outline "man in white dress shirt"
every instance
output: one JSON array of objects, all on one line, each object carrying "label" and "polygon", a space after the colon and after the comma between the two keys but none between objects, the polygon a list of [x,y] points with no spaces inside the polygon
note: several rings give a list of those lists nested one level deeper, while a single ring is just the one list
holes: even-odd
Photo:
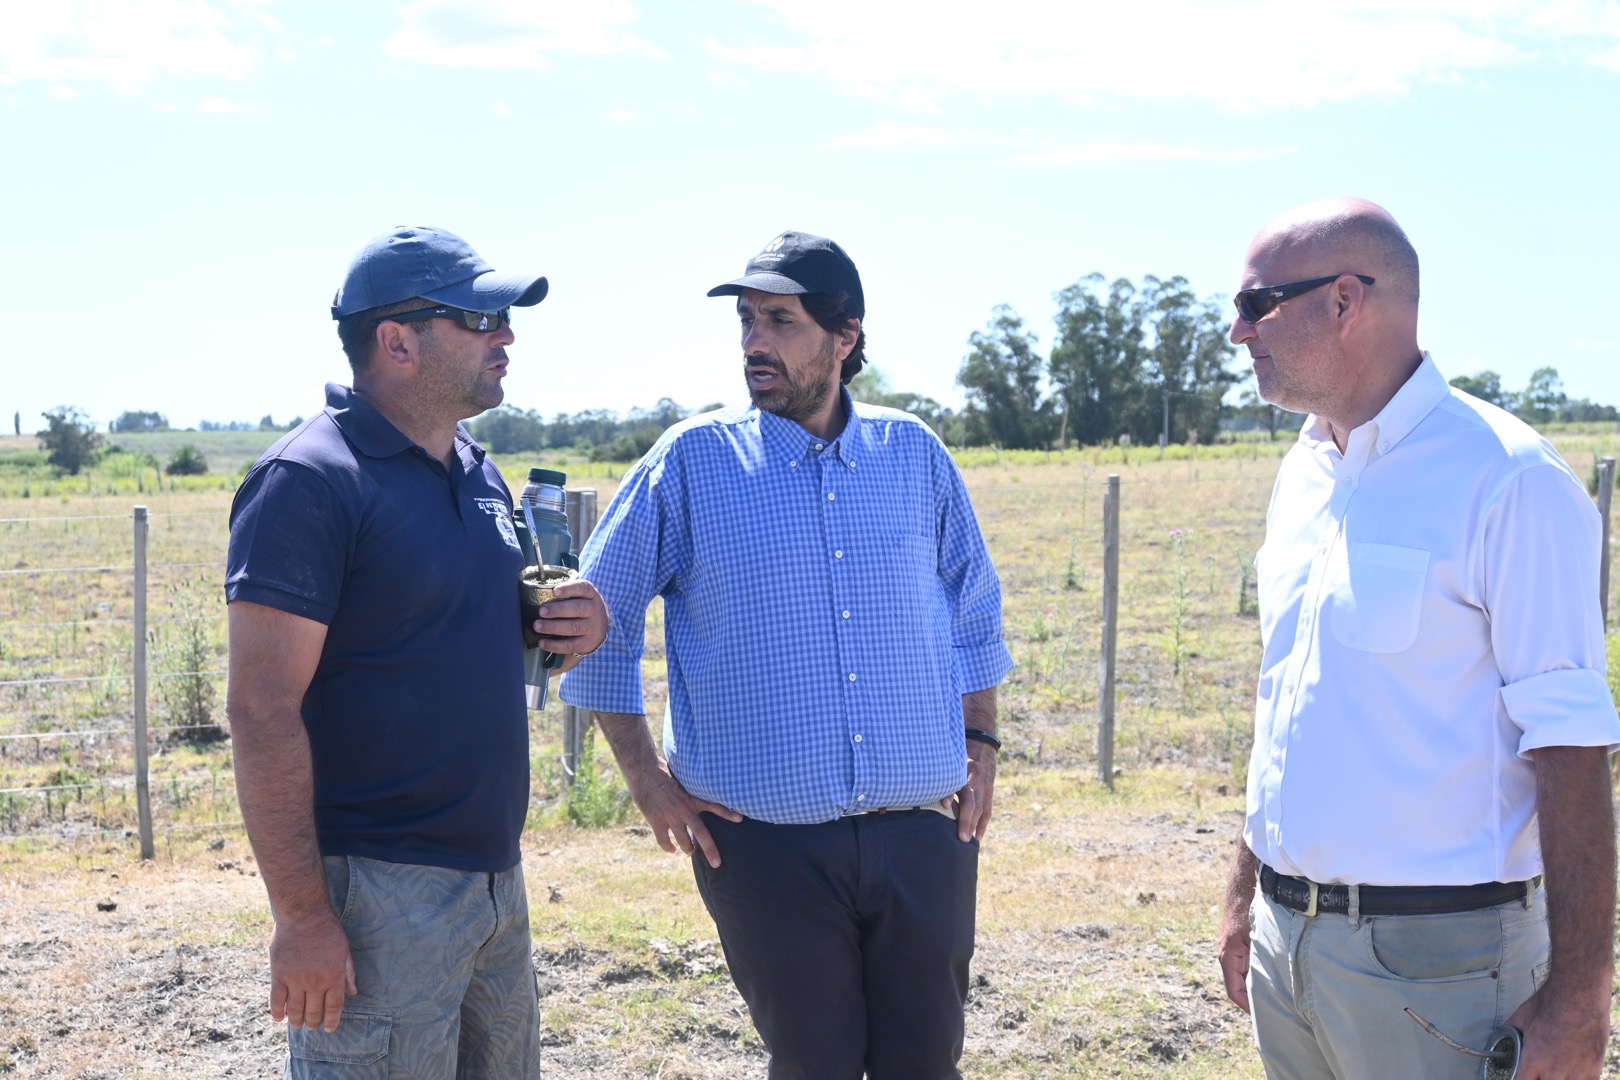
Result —
[{"label": "man in white dress shirt", "polygon": [[1248,348],[1262,398],[1309,416],[1275,483],[1258,570],[1263,646],[1244,833],[1229,881],[1219,954],[1227,995],[1249,1013],[1270,1080],[1479,1077],[1481,1063],[1444,1046],[1403,1014],[1408,1007],[1463,1044],[1482,1049],[1504,1022],[1524,1031],[1519,1080],[1599,1077],[1610,1024],[1616,849],[1607,754],[1620,742],[1620,725],[1607,684],[1597,589],[1599,521],[1588,495],[1551,445],[1511,415],[1451,388],[1417,340],[1418,257],[1388,212],[1361,199],[1336,199],[1299,208],[1270,222],[1250,244],[1230,339]]}]

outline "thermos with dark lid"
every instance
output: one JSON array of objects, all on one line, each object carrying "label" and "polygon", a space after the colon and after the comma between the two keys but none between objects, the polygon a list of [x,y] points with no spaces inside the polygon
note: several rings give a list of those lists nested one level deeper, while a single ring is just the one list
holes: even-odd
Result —
[{"label": "thermos with dark lid", "polygon": [[525,672],[527,702],[530,709],[543,709],[547,698],[547,669],[559,666],[565,657],[537,649],[538,636],[533,629],[540,604],[550,599],[551,589],[576,575],[565,572],[577,570],[577,558],[571,553],[572,541],[567,518],[565,490],[566,474],[557,470],[530,468],[527,481],[519,496],[516,528],[527,566],[520,582],[520,604],[523,632],[526,645]]}]

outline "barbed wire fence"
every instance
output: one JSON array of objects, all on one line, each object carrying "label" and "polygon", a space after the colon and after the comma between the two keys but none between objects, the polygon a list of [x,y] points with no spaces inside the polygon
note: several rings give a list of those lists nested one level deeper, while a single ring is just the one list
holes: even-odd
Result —
[{"label": "barbed wire fence", "polygon": [[[167,685],[222,688],[225,673],[223,573],[229,523],[223,510],[148,515],[138,507],[135,514],[0,518],[0,841],[41,844],[86,840],[139,840],[143,856],[151,857],[155,836],[242,828],[227,756],[208,746],[225,732],[216,719],[176,723]],[[1097,662],[1097,684],[1085,697],[1096,707],[1098,767],[1111,785],[1118,636],[1163,630],[1137,625],[1119,605],[1119,556],[1158,543],[1147,535],[1188,485],[1209,482],[1196,476],[1120,477],[1098,473],[1041,486],[1038,498],[1065,498],[1073,504],[1068,568],[1009,560],[1003,590],[1061,596],[1077,574],[1101,590],[1073,600],[1075,621],[1100,628],[1083,642],[1084,663]],[[1604,518],[1603,581],[1606,614],[1614,462],[1606,457],[1599,466],[1598,506]],[[1231,479],[1230,513],[1249,521],[1254,500],[1269,492],[1269,475]],[[588,714],[564,717],[563,774],[571,778]],[[173,639],[189,632],[191,648],[188,654]],[[159,707],[154,724],[144,723],[154,697]],[[180,655],[206,658],[207,663],[176,664]],[[145,528],[153,530],[152,551],[146,550]]]},{"label": "barbed wire fence", "polygon": [[[169,687],[185,686],[204,703],[215,698],[223,679],[224,604],[217,587],[224,571],[225,514],[206,511],[150,515],[138,506],[133,515],[34,516],[0,519],[0,725],[0,839],[15,842],[138,838],[143,856],[151,857],[155,833],[238,827],[233,786],[216,756],[196,752],[198,743],[220,739],[225,730],[211,715],[145,726],[149,695],[158,698],[161,720],[171,716]],[[190,554],[199,548],[219,552],[218,559],[175,558],[147,561],[145,529],[152,523],[159,527],[159,549]],[[190,650],[190,658],[207,662],[175,666],[180,650],[168,630],[203,646]],[[139,764],[154,749],[159,767],[150,773]],[[153,821],[154,796],[167,821]],[[158,600],[157,613],[147,616],[150,599]]]}]

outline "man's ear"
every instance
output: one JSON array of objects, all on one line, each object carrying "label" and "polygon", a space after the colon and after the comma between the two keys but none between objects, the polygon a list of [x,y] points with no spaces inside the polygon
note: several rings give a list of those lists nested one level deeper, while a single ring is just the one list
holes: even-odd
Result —
[{"label": "man's ear", "polygon": [[1332,287],[1333,313],[1341,333],[1353,330],[1367,315],[1366,306],[1369,300],[1368,286],[1354,275],[1343,275]]},{"label": "man's ear", "polygon": [[835,350],[836,358],[841,365],[853,351],[858,342],[861,331],[861,323],[859,319],[855,319],[835,332],[836,345]]},{"label": "man's ear", "polygon": [[414,365],[417,344],[414,330],[405,324],[385,319],[374,330],[374,362],[393,368],[404,368]]}]

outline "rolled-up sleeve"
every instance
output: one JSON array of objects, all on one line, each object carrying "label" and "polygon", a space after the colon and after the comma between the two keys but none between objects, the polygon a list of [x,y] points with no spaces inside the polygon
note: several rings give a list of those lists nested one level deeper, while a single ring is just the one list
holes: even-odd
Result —
[{"label": "rolled-up sleeve", "polygon": [[987,689],[1002,682],[1015,664],[1003,637],[1001,588],[960,472],[942,446],[934,459],[935,483],[940,489],[940,544],[938,558],[940,578],[952,600],[952,661],[958,692],[965,694]]},{"label": "rolled-up sleeve", "polygon": [[648,458],[628,473],[581,553],[581,576],[592,582],[601,594],[610,614],[610,628],[603,645],[562,677],[558,695],[568,704],[601,712],[639,715],[645,712],[641,665],[644,649],[648,606],[670,581],[680,557],[679,543],[667,542],[680,535],[679,522],[666,520],[665,504],[680,505],[678,470],[668,467],[667,458]]},{"label": "rolled-up sleeve", "polygon": [[1570,474],[1553,465],[1528,467],[1511,477],[1488,509],[1480,552],[1493,647],[1503,684],[1500,694],[1505,713],[1520,730],[1519,755],[1547,746],[1606,746],[1611,752],[1620,746],[1620,718],[1607,683],[1604,633],[1598,598],[1600,520],[1591,501]]}]

